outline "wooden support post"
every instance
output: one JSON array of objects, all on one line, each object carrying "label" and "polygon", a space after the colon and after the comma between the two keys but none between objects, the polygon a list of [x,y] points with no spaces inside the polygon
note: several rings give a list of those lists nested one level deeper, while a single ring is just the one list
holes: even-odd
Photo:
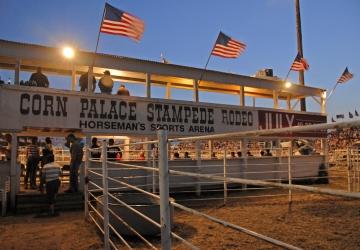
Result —
[{"label": "wooden support post", "polygon": [[171,83],[167,83],[166,88],[166,99],[171,99]]},{"label": "wooden support post", "polygon": [[239,94],[240,102],[240,106],[243,106],[241,107],[245,106],[245,97],[244,86],[240,86]]},{"label": "wooden support post", "polygon": [[194,102],[199,102],[199,93],[198,84],[198,80],[193,79],[195,80],[193,80],[193,85],[194,91],[193,98]]},{"label": "wooden support post", "polygon": [[19,58],[16,59],[15,70],[14,83],[15,85],[19,85],[20,83],[20,79],[21,63],[21,59]]},{"label": "wooden support post", "polygon": [[74,92],[76,89],[76,69],[74,64],[72,64],[72,68],[71,83],[71,88]]},{"label": "wooden support post", "polygon": [[286,102],[287,106],[287,108],[290,112],[292,110],[291,101],[291,96],[289,95],[288,94]]},{"label": "wooden support post", "polygon": [[274,104],[273,102],[274,108],[274,109],[278,109],[279,108],[278,99],[278,92],[274,90],[273,91],[273,100]]},{"label": "wooden support post", "polygon": [[147,98],[151,98],[151,74],[147,73],[146,74],[146,96]]}]

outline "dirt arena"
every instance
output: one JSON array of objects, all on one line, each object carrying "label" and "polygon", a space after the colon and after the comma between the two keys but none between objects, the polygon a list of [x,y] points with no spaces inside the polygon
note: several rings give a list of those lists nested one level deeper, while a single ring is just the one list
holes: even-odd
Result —
[{"label": "dirt arena", "polygon": [[[290,212],[288,205],[288,196],[231,199],[226,206],[222,206],[222,201],[211,201],[192,203],[193,207],[203,212],[262,234],[285,242],[304,249],[360,249],[360,200],[339,198],[333,196],[312,194],[300,192],[294,192],[293,201]],[[77,212],[62,212],[59,217],[47,218],[34,218],[34,215],[0,217],[0,249],[103,249],[100,236],[95,227],[84,220],[82,211]],[[175,223],[174,232],[183,237],[201,249],[282,249],[268,243],[245,234],[179,210],[175,210]],[[145,245],[133,238],[128,238],[131,245],[138,249],[146,249]],[[177,241],[173,241],[173,249],[188,249],[186,246]],[[159,248],[159,237],[148,239]],[[288,191],[281,191],[284,195]],[[332,186],[339,185],[334,182]],[[119,246],[122,250],[127,248]]]}]

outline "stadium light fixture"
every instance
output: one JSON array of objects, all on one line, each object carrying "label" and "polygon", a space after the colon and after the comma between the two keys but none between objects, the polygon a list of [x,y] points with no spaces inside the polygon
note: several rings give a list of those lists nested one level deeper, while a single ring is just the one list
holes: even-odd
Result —
[{"label": "stadium light fixture", "polygon": [[288,81],[285,82],[285,87],[288,88],[290,88],[292,85],[292,83]]},{"label": "stadium light fixture", "polygon": [[327,92],[325,91],[323,91],[321,95],[323,99],[326,99],[327,97]]},{"label": "stadium light fixture", "polygon": [[68,59],[72,59],[75,55],[75,52],[73,48],[66,46],[68,47],[64,47],[62,53],[63,51],[63,56]]}]

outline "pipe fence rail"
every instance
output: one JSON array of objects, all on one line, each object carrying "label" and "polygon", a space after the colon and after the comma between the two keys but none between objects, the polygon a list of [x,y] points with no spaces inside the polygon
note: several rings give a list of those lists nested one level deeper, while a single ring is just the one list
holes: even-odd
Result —
[{"label": "pipe fence rail", "polygon": [[[201,157],[200,148],[196,153],[190,152],[191,159],[174,159],[171,147],[173,143],[185,142],[194,143],[205,140],[256,137],[272,135],[279,133],[290,133],[356,126],[360,126],[360,121],[327,124],[319,124],[300,127],[202,136],[184,138],[168,139],[166,131],[158,130],[157,140],[115,145],[107,147],[105,141],[100,148],[96,149],[85,148],[85,216],[90,219],[103,235],[105,249],[117,249],[124,246],[130,249],[134,247],[118,229],[115,223],[119,223],[125,228],[140,239],[146,247],[154,249],[171,249],[174,240],[192,249],[199,249],[185,238],[172,231],[174,208],[178,209],[203,218],[277,246],[288,249],[300,249],[300,248],[273,238],[264,235],[185,206],[184,202],[216,200],[222,201],[226,205],[229,200],[247,198],[288,196],[288,203],[291,207],[293,191],[313,193],[360,199],[360,183],[359,152],[352,149],[346,151],[346,167],[339,164],[331,165],[328,160],[328,155],[298,156],[294,155],[292,145],[285,148],[270,147],[275,155],[267,156],[258,155],[254,156],[242,155],[236,157],[225,148],[216,152],[217,156],[216,161],[209,156],[213,155],[207,150],[206,157]],[[161,242],[155,243],[136,229],[128,220],[120,215],[116,210],[117,206],[122,206],[144,221],[159,229]],[[128,158],[129,161],[107,158],[111,147],[130,146],[141,145],[147,148],[143,150],[134,150],[134,152],[144,152],[146,157],[142,162]],[[124,199],[125,194],[130,195],[133,199],[145,197],[152,199],[159,208],[158,213],[159,219],[151,218],[140,210],[141,205],[131,203]],[[324,187],[320,185],[338,181],[348,183],[339,185],[338,189]],[[101,159],[93,159],[90,154],[101,151]],[[211,197],[202,197],[201,192],[216,194]],[[300,185],[301,182],[314,184],[312,186]],[[181,196],[177,201],[169,196]],[[337,151],[337,155],[343,154]]]}]

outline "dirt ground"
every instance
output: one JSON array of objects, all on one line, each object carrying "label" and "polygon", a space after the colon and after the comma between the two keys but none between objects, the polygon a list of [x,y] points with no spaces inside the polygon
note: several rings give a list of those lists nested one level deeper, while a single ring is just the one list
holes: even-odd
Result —
[{"label": "dirt ground", "polygon": [[[287,191],[280,192],[286,195],[271,197],[230,199],[227,205],[223,207],[222,200],[191,203],[192,207],[208,214],[256,232],[304,249],[360,249],[360,200],[349,199],[298,192],[293,193],[293,203],[289,211]],[[95,226],[85,221],[81,210],[77,212],[60,212],[60,216],[51,218],[35,218],[31,215],[0,217],[0,249],[34,249],[38,250],[49,249],[103,249],[100,233],[96,230]],[[189,241],[194,245],[202,249],[282,249],[271,244],[207,220],[176,209],[174,232]],[[146,246],[134,238],[126,238],[135,249],[146,249]],[[185,245],[173,239],[173,249],[188,249]],[[155,246],[159,247],[159,236],[149,239]],[[256,191],[256,194],[274,194],[274,191]],[[335,181],[331,186],[340,186]],[[119,249],[126,249],[123,245],[119,245]]]}]

